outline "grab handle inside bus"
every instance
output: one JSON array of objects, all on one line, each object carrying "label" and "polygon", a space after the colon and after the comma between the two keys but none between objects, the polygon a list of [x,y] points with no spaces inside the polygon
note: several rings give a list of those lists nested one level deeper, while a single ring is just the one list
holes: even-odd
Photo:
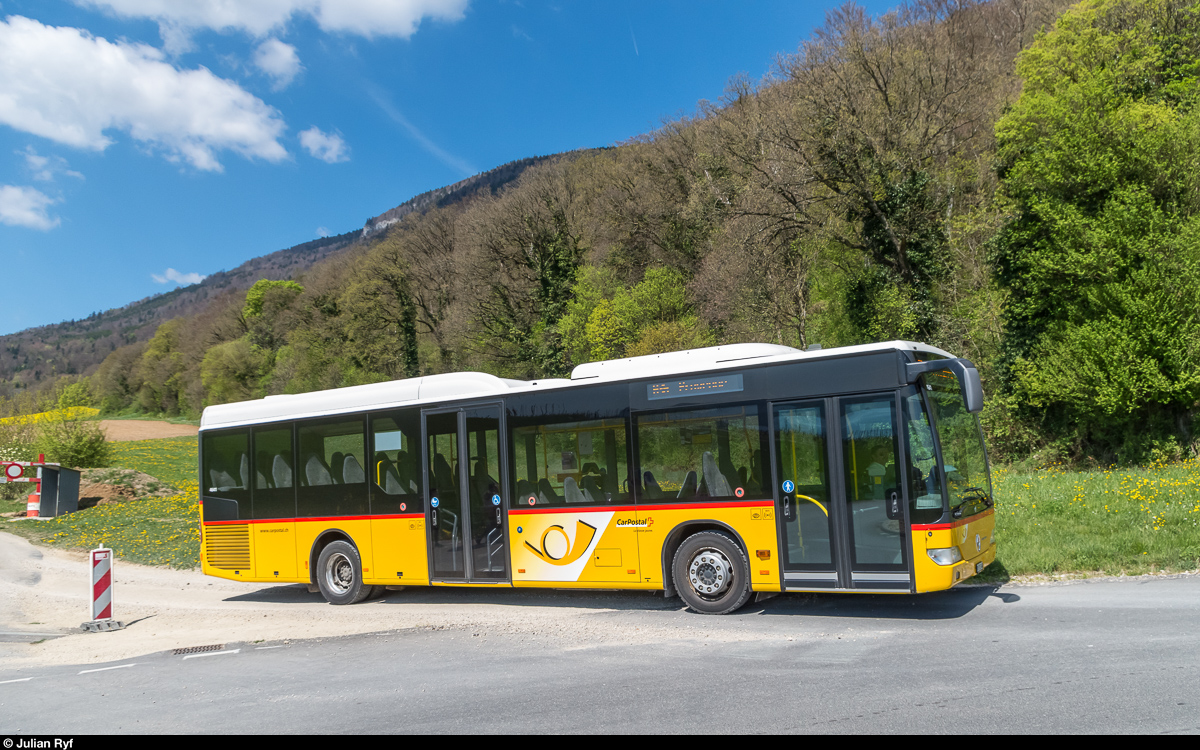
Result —
[{"label": "grab handle inside bus", "polygon": [[983,394],[978,371],[969,360],[958,358],[907,363],[905,367],[906,382],[911,384],[916,382],[921,374],[943,370],[948,370],[957,377],[964,402],[968,411],[972,413],[978,413],[982,410],[983,402]]}]

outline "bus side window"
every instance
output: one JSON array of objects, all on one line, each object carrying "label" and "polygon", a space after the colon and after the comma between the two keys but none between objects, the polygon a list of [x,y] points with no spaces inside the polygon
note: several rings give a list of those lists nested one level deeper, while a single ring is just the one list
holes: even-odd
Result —
[{"label": "bus side window", "polygon": [[369,512],[369,497],[365,471],[361,468],[366,463],[365,438],[363,418],[350,421],[325,420],[300,423],[298,433],[297,471],[300,481],[297,490],[297,517],[365,515]]},{"label": "bus side window", "polygon": [[514,500],[516,506],[565,505],[571,504],[594,505],[627,502],[629,498],[626,425],[623,418],[574,421],[523,420],[512,429]]},{"label": "bus side window", "polygon": [[290,519],[296,516],[296,500],[292,470],[294,460],[292,446],[292,428],[290,424],[282,427],[273,424],[270,429],[254,429],[253,436],[255,458],[254,462],[253,517],[257,519]]},{"label": "bus side window", "polygon": [[201,488],[205,503],[205,521],[251,519],[251,478],[249,454],[249,434],[247,429],[229,432],[205,433],[203,440],[203,478],[205,485]]},{"label": "bus side window", "polygon": [[424,511],[423,495],[421,491],[419,410],[405,410],[371,416],[370,449],[371,460],[366,467],[366,476],[371,486],[373,514],[416,513]]},{"label": "bus side window", "polygon": [[637,422],[642,499],[689,501],[723,498],[736,499],[759,499],[770,497],[770,489],[761,481],[763,448],[766,444],[765,423],[760,417],[758,404],[702,410],[686,410],[637,416]]}]

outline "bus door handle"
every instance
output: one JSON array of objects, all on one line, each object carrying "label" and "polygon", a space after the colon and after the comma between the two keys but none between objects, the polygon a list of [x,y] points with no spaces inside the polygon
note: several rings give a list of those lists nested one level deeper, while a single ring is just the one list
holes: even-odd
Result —
[{"label": "bus door handle", "polygon": [[500,506],[496,506],[496,525],[498,526],[502,525],[502,516]]},{"label": "bus door handle", "polygon": [[901,512],[899,492],[895,489],[891,489],[888,493],[886,503],[886,514],[889,519],[895,520],[899,520],[902,514]]},{"label": "bus door handle", "polygon": [[438,525],[438,516],[437,509],[432,509],[431,514],[431,523],[434,529],[436,529]]},{"label": "bus door handle", "polygon": [[785,495],[783,499],[783,506],[784,516],[785,520],[792,520],[791,497],[790,495]]}]

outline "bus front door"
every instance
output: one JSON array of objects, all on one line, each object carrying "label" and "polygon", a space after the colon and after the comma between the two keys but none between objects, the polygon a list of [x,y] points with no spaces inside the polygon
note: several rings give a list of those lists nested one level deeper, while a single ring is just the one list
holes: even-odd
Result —
[{"label": "bus front door", "polygon": [[906,591],[910,589],[906,519],[901,474],[895,470],[901,463],[895,393],[859,397],[826,399],[774,404],[772,408],[777,514],[784,588],[788,590],[843,590]]},{"label": "bus front door", "polygon": [[503,479],[506,464],[501,453],[501,410],[499,406],[484,405],[451,410],[425,412],[423,416],[425,441],[424,482],[427,503],[431,581],[495,583],[509,581],[508,551],[506,544]]}]

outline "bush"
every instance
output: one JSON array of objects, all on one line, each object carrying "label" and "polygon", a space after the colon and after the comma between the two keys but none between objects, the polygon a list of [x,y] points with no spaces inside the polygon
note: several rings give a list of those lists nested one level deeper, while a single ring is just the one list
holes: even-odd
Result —
[{"label": "bush", "polygon": [[91,468],[107,466],[111,459],[111,447],[104,432],[98,423],[73,420],[57,420],[44,423],[40,428],[37,442],[38,452],[45,454],[47,461],[75,468]]}]

